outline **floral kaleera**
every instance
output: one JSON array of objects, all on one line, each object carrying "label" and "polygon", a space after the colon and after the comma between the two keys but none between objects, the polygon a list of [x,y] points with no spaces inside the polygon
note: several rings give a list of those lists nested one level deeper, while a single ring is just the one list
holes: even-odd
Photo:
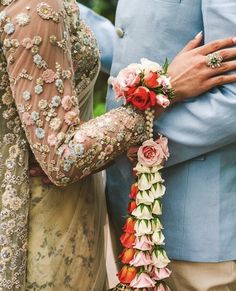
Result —
[{"label": "floral kaleera", "polygon": [[134,168],[134,174],[136,177],[136,181],[131,187],[130,196],[130,201],[128,207],[128,216],[126,220],[120,240],[124,249],[119,258],[123,265],[118,275],[120,283],[114,290],[170,291],[170,289],[163,280],[170,276],[171,272],[167,267],[170,261],[164,249],[164,236],[162,232],[163,228],[160,219],[162,212],[162,204],[161,199],[165,193],[164,181],[161,176],[160,171],[163,167],[164,162],[168,159],[169,155],[167,138],[160,136],[154,142],[153,135],[154,108],[160,106],[165,108],[170,105],[170,101],[173,97],[173,92],[169,78],[167,74],[168,63],[166,61],[163,67],[158,64],[142,58],[140,64],[132,64],[120,71],[117,77],[113,81],[113,88],[115,92],[115,96],[117,100],[124,99],[124,104],[130,104],[139,110],[144,111],[146,116],[146,127],[148,139],[136,150],[130,150],[132,158],[136,152],[137,161]]}]

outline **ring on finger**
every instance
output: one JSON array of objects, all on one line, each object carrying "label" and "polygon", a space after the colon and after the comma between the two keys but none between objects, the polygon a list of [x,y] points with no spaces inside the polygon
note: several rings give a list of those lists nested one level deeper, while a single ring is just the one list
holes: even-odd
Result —
[{"label": "ring on finger", "polygon": [[223,58],[220,54],[219,52],[213,52],[215,53],[208,54],[207,57],[207,62],[206,60],[207,66],[208,66],[212,68],[212,69],[219,68],[221,66],[223,59]]}]

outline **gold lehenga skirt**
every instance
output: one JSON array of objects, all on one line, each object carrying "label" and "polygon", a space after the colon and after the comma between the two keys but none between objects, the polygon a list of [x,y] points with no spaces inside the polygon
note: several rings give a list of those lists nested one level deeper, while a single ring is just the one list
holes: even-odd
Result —
[{"label": "gold lehenga skirt", "polygon": [[60,188],[53,185],[47,186],[43,186],[40,178],[31,178],[31,203],[29,219],[29,236],[27,276],[27,290],[50,290],[61,291],[65,290],[80,291],[104,291],[106,278],[104,246],[104,227],[106,211],[103,182],[101,172],[74,184],[64,188]]}]

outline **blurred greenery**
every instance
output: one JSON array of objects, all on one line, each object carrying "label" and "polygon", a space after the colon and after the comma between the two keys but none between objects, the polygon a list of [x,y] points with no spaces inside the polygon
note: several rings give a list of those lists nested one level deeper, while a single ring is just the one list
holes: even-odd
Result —
[{"label": "blurred greenery", "polygon": [[[79,0],[77,1],[87,6],[92,9],[99,14],[104,16],[109,19],[114,23],[115,13],[116,8],[117,0]],[[95,87],[94,102],[94,116],[98,116],[104,113],[105,113],[105,100],[106,96],[107,84],[108,75],[104,73],[101,72],[98,77],[98,79]]]}]

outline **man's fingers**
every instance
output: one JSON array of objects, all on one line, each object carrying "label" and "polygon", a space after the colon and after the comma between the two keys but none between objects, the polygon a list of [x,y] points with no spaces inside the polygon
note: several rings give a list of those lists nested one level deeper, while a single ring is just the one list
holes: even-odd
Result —
[{"label": "man's fingers", "polygon": [[179,52],[181,53],[186,52],[196,48],[199,46],[203,38],[203,36],[202,32],[199,32],[196,36],[195,38],[188,42],[186,46]]},{"label": "man's fingers", "polygon": [[235,44],[236,46],[236,38],[229,37],[231,38],[227,38],[220,40],[218,40],[211,42],[210,43],[200,47],[197,49],[199,53],[203,55],[207,55],[211,53],[219,51],[221,49],[234,46]]}]

